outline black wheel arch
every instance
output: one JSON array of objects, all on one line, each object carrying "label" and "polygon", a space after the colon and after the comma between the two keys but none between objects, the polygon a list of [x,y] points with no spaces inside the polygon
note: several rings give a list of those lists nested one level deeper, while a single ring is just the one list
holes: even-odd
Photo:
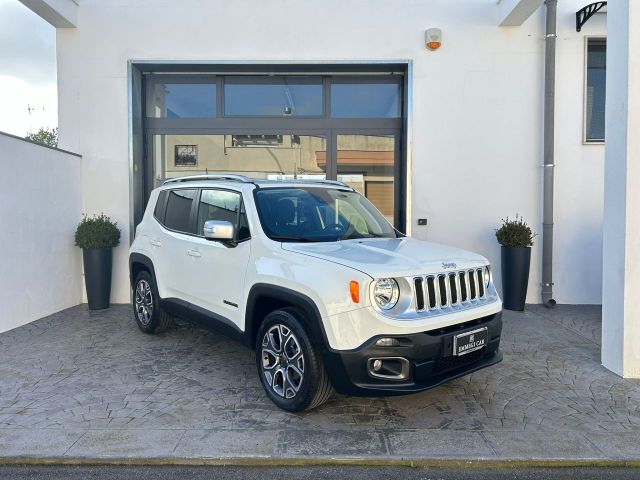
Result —
[{"label": "black wheel arch", "polygon": [[245,345],[253,349],[255,346],[257,333],[264,318],[272,311],[285,308],[297,310],[302,314],[300,320],[314,345],[324,351],[328,348],[328,342],[321,315],[316,304],[310,297],[297,291],[276,285],[259,283],[252,286],[247,297],[245,316],[245,324],[244,341]]},{"label": "black wheel arch", "polygon": [[155,270],[152,262],[150,258],[143,254],[134,252],[129,255],[129,262],[130,284],[133,289],[135,279],[139,272],[145,270],[149,272],[152,277],[153,281],[156,282]]}]

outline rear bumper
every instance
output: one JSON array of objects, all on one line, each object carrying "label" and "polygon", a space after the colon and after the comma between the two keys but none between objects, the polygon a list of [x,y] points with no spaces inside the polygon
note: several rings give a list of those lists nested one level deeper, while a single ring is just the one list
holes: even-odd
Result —
[{"label": "rear bumper", "polygon": [[[327,351],[324,355],[325,364],[336,390],[341,393],[352,395],[395,395],[420,391],[435,387],[447,381],[495,364],[502,360],[502,355],[499,349],[502,327],[502,313],[498,313],[442,329],[406,335],[382,335],[371,339],[357,349],[348,351]],[[377,378],[370,373],[368,365],[371,358],[388,358],[390,357],[406,359],[408,364],[407,376],[400,380]],[[453,339],[455,335],[477,329],[483,327],[488,327],[488,345],[480,350],[460,356],[453,356]],[[402,346],[394,347],[381,347],[374,344],[379,337],[395,337],[402,341]]]}]

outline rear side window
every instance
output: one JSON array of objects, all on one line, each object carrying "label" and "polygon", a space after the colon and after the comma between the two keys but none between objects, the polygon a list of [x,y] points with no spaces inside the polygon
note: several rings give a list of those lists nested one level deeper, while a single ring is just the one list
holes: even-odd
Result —
[{"label": "rear side window", "polygon": [[177,190],[170,190],[168,194],[166,209],[163,224],[168,228],[177,231],[187,233],[194,233],[190,221],[191,212],[193,201],[196,197],[198,191],[194,189],[179,189]]},{"label": "rear side window", "polygon": [[155,208],[154,213],[155,218],[161,223],[165,222],[164,221],[165,208],[166,204],[167,191],[164,190],[159,193],[156,204]]}]

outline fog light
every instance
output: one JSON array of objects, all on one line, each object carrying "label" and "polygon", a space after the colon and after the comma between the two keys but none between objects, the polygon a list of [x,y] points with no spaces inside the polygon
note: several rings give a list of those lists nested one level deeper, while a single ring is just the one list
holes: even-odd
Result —
[{"label": "fog light", "polygon": [[367,361],[367,367],[369,375],[375,378],[390,380],[404,380],[409,377],[410,369],[410,364],[407,358],[401,357],[381,357],[379,358],[369,358]]},{"label": "fog light", "polygon": [[375,342],[376,346],[387,347],[392,347],[399,346],[400,344],[399,340],[395,338],[380,338]]}]

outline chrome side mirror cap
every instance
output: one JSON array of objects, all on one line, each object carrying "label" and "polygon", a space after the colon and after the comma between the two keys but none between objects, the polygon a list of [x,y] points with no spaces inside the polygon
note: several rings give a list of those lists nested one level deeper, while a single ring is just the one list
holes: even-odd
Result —
[{"label": "chrome side mirror cap", "polygon": [[234,226],[231,222],[214,220],[209,220],[204,223],[203,233],[205,238],[211,240],[230,241],[234,239]]}]

